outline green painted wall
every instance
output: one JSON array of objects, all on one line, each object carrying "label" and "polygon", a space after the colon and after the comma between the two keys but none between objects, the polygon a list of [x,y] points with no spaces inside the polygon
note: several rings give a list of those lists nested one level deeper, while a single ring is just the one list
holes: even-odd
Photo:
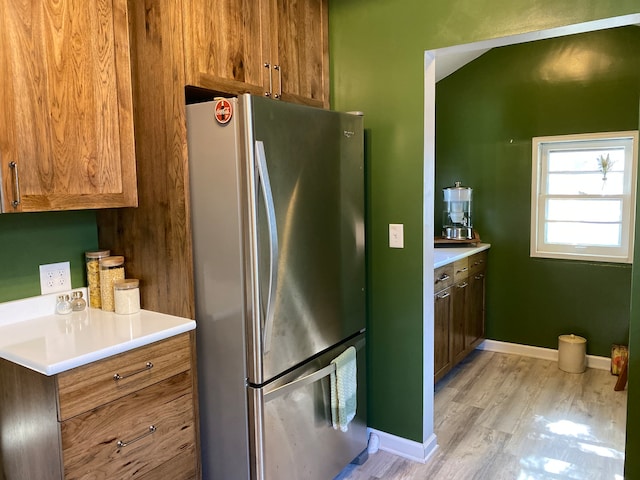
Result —
[{"label": "green painted wall", "polygon": [[40,295],[39,265],[43,264],[70,261],[72,286],[76,288],[86,285],[84,252],[96,249],[98,244],[95,214],[93,211],[73,212],[27,213],[0,215],[0,289],[0,302]]},{"label": "green painted wall", "polygon": [[[493,49],[438,83],[436,87],[436,192],[458,180],[474,188],[474,224],[483,239],[492,244],[487,284],[487,338],[557,349],[559,334],[576,333],[588,339],[587,354],[609,356],[612,343],[628,343],[631,282],[631,265],[568,261],[530,258],[531,138],[537,136],[637,129],[640,78],[640,28],[632,26]],[[441,230],[443,201],[440,193],[435,200],[435,226]]]},{"label": "green painted wall", "polygon": [[[371,427],[419,442],[423,442],[422,353],[423,349],[422,312],[422,195],[424,126],[423,121],[423,73],[424,51],[438,48],[640,12],[640,0],[459,0],[454,2],[413,0],[330,0],[330,34],[332,107],[342,110],[361,110],[365,112],[365,127],[370,130],[369,171],[369,238],[370,309],[368,328],[370,352],[369,423]],[[387,223],[405,223],[406,249],[396,250],[387,249]],[[629,417],[628,447],[640,451],[640,420],[636,414]],[[629,386],[630,406],[640,400],[640,386],[632,379]],[[626,468],[636,478],[640,478],[640,459],[628,458]],[[631,336],[631,350],[640,349],[640,335]],[[631,317],[631,332],[638,328],[640,311]]]}]

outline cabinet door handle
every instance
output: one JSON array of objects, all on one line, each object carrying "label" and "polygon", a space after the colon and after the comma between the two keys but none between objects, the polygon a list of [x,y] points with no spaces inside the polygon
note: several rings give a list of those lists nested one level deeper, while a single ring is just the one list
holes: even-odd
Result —
[{"label": "cabinet door handle", "polygon": [[466,281],[462,283],[457,285],[457,288],[462,288],[460,289],[467,287],[468,285],[468,284]]},{"label": "cabinet door handle", "polygon": [[269,88],[267,92],[265,92],[265,96],[269,98],[272,94],[272,72],[270,63],[264,63],[264,67],[268,69],[269,73]]},{"label": "cabinet door handle", "polygon": [[437,295],[438,300],[439,299],[444,299],[451,295],[450,294],[449,292],[445,292],[445,293]]},{"label": "cabinet door handle", "polygon": [[157,429],[154,425],[150,425],[152,426],[149,426],[148,431],[137,437],[131,440],[127,441],[118,440],[117,442],[117,446],[118,448],[122,448],[127,446],[144,438],[149,435],[153,434]]},{"label": "cabinet door handle", "polygon": [[439,282],[448,280],[450,278],[448,274],[443,274],[442,276],[436,279],[436,283]]},{"label": "cabinet door handle", "polygon": [[125,375],[121,375],[117,373],[113,375],[113,379],[114,381],[118,381],[141,373],[151,369],[152,367],[153,369],[153,363],[148,361],[145,365],[145,367],[141,369]]},{"label": "cabinet door handle", "polygon": [[9,162],[9,166],[14,172],[14,181],[15,195],[12,205],[15,209],[21,202],[19,183],[18,164],[14,161]]},{"label": "cabinet door handle", "polygon": [[279,93],[274,94],[274,98],[278,99],[281,98],[282,94],[282,78],[281,69],[279,65],[274,65],[272,68],[278,72],[279,89]]}]

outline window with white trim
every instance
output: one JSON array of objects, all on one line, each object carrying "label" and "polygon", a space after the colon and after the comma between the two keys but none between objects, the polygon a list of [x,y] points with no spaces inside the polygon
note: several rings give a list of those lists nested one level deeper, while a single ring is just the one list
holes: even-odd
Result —
[{"label": "window with white trim", "polygon": [[633,255],[638,131],[626,131],[533,138],[532,159],[531,248],[531,257],[557,258],[607,262],[632,263]]}]

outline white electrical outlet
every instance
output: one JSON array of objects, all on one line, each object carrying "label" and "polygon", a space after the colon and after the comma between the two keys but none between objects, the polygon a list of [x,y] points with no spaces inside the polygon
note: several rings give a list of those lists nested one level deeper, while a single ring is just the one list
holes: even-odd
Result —
[{"label": "white electrical outlet", "polygon": [[71,290],[70,261],[63,262],[41,265],[39,266],[40,272],[40,278],[41,294],[48,294]]}]

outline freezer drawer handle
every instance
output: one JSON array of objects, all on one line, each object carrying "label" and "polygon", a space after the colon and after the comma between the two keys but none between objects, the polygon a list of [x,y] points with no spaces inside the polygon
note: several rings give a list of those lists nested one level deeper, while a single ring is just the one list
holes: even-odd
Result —
[{"label": "freezer drawer handle", "polygon": [[265,394],[264,397],[265,403],[277,397],[285,394],[300,387],[313,383],[329,375],[335,371],[335,364],[331,363],[331,364],[313,373],[277,388],[272,391]]},{"label": "freezer drawer handle", "polygon": [[144,438],[156,432],[157,428],[153,425],[149,426],[148,431],[137,437],[129,441],[125,441],[119,440],[117,442],[117,446],[118,448],[122,448],[127,446]]},{"label": "freezer drawer handle", "polygon": [[117,382],[117,381],[128,378],[146,371],[154,367],[152,362],[147,362],[144,368],[125,375],[121,375],[117,373],[113,375],[113,380]]},{"label": "freezer drawer handle", "polygon": [[258,174],[266,211],[270,247],[269,278],[266,310],[263,334],[263,353],[267,353],[270,348],[271,334],[274,318],[274,299],[278,281],[277,272],[279,252],[277,228],[275,209],[268,171],[263,141],[256,141],[256,155]]}]

